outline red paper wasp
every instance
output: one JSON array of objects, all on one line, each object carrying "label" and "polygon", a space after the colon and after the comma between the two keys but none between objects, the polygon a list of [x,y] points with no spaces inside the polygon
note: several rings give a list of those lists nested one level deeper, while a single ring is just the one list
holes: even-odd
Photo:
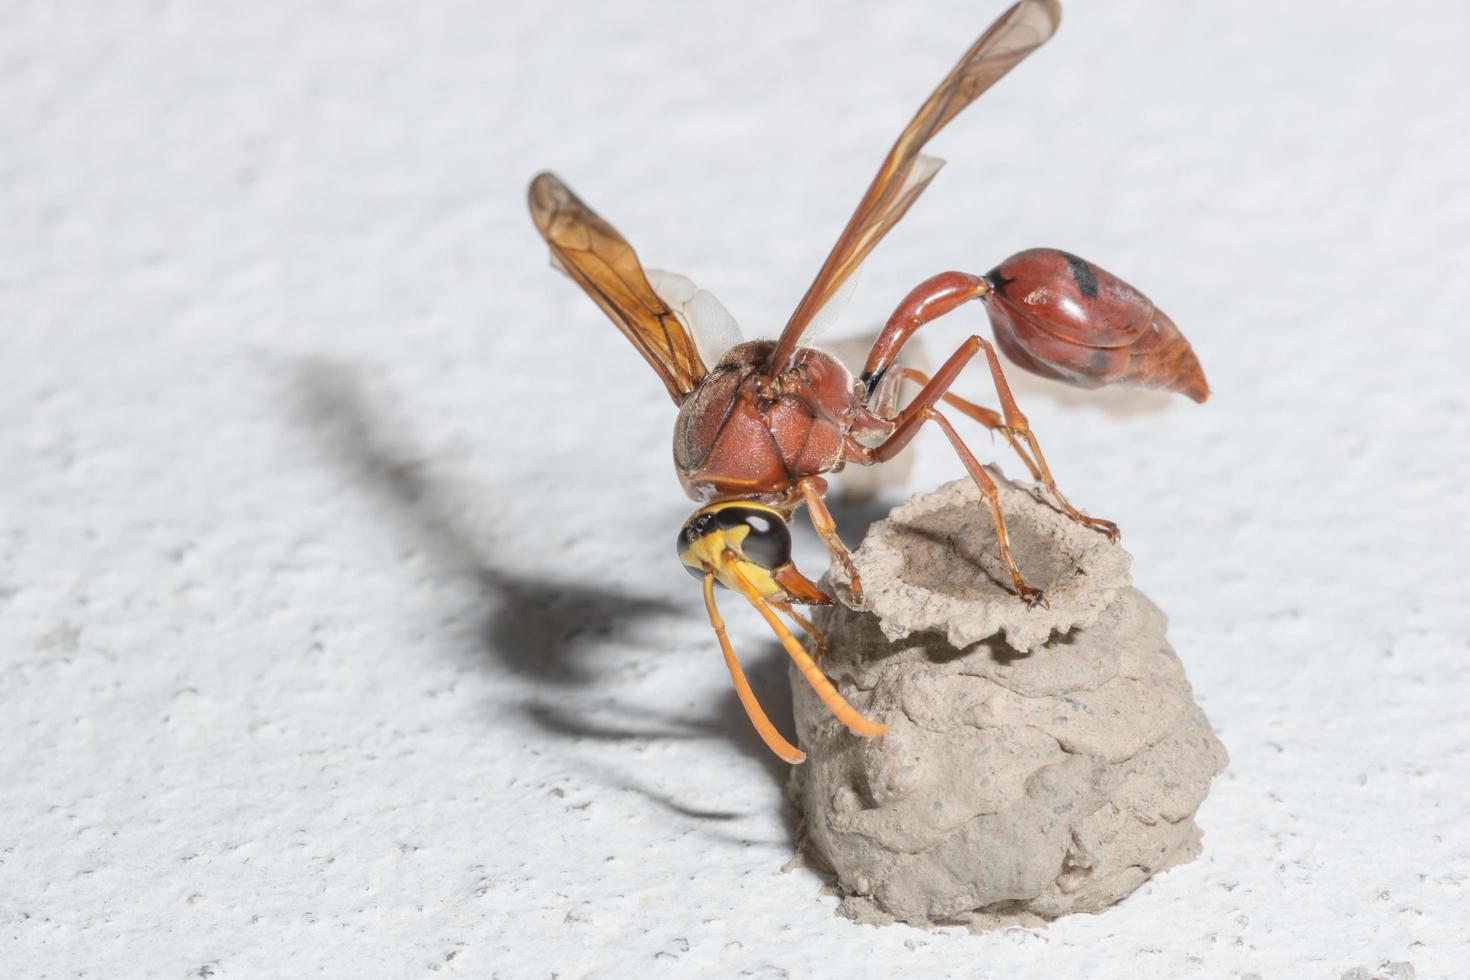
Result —
[{"label": "red paper wasp", "polygon": [[[1061,16],[1057,0],[1021,0],[1004,13],[971,47],[905,127],[778,339],[741,342],[733,321],[713,297],[680,276],[644,270],[628,242],[549,172],[536,176],[529,189],[530,211],[557,264],[595,300],[660,376],[679,410],[674,436],[674,460],[685,492],[701,505],[678,536],[679,559],[702,582],[707,610],[741,701],[767,746],[791,764],[805,757],[773,728],[752,693],[727,638],[713,595],[716,583],[742,594],[763,617],[829,709],[857,735],[879,736],[887,727],[866,719],[842,698],[777,614],[786,615],[821,643],[791,604],[825,604],[832,600],[791,564],[788,520],[802,503],[834,560],[847,568],[855,601],[861,601],[861,583],[823,501],[826,474],[849,464],[872,465],[892,458],[930,421],[943,431],[986,500],[998,534],[998,549],[1020,598],[1035,604],[1043,595],[1027,584],[1012,557],[995,486],[937,405],[942,402],[1003,436],[1068,517],[1117,538],[1115,524],[1080,513],[1059,493],[1038,443],[1008,388],[995,348],[1029,371],[1089,388],[1118,383],[1169,389],[1203,402],[1209,390],[1193,350],[1170,319],[1124,281],[1067,252],[1038,248],[1015,254],[985,275],[946,271],[920,284],[898,305],[875,343],[857,380],[831,355],[800,343],[813,319],[926,188],[943,162],[919,151],[971,102],[1053,35]],[[913,331],[969,300],[984,301],[997,344],[972,335],[930,378],[894,362]],[[983,353],[998,397],[999,413],[948,393],[961,370]],[[903,378],[923,386],[916,397],[900,409],[899,390]]]}]

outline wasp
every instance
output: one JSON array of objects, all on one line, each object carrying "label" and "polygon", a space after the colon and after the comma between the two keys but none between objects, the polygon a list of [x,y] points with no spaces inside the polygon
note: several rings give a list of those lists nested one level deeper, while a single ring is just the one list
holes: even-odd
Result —
[{"label": "wasp", "polygon": [[[996,488],[940,404],[1003,436],[1062,513],[1117,540],[1117,525],[1079,512],[1058,489],[1037,439],[1009,389],[998,352],[1028,371],[1088,388],[1120,384],[1166,389],[1203,403],[1210,391],[1194,351],[1170,318],[1125,281],[1068,252],[1042,247],[1019,252],[982,275],[950,270],[923,281],[902,300],[886,322],[856,379],[834,356],[801,342],[876,245],[907,212],[943,164],[920,150],[962,110],[1052,36],[1061,20],[1057,0],[1020,0],[985,31],[933,91],[898,137],[828,256],[777,339],[742,341],[735,322],[714,297],[680,275],[644,269],[631,245],[552,173],[540,173],[529,186],[529,210],[558,267],[589,295],[650,364],[678,408],[673,441],[674,463],[684,491],[701,505],[678,533],[677,557],[702,586],[707,613],[743,707],[768,748],[793,765],[805,757],[773,727],[752,692],[729,641],[715,598],[716,584],[742,595],[759,612],[828,709],[858,736],[880,736],[887,727],[863,716],[840,695],[782,617],[813,638],[816,658],[823,652],[819,633],[792,607],[833,601],[792,564],[789,521],[802,505],[835,563],[845,567],[854,603],[862,602],[862,583],[824,502],[826,475],[849,465],[876,465],[895,457],[927,423],[940,428],[983,496],[997,533],[997,548],[1019,598],[1032,605],[1045,599],[1028,584],[1012,555]],[[971,301],[984,304],[996,340],[971,335],[931,376],[896,364],[905,343],[919,328]],[[975,358],[983,358],[998,398],[998,412],[950,393],[955,380]],[[920,386],[917,395],[900,406],[902,381]]]}]

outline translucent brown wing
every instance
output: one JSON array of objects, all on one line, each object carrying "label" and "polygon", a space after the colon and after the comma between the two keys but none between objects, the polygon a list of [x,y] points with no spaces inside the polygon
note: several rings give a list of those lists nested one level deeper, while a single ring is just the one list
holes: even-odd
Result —
[{"label": "translucent brown wing", "polygon": [[891,228],[899,221],[942,166],[942,161],[919,153],[925,144],[969,104],[1054,34],[1061,16],[1058,0],[1021,0],[1009,9],[980,37],[924,103],[897,140],[816,277],[791,316],[768,362],[767,373],[776,373],[787,364],[811,320]]},{"label": "translucent brown wing", "polygon": [[532,180],[528,195],[530,212],[556,263],[600,306],[661,377],[677,405],[707,373],[694,341],[674,312],[653,290],[633,248],[613,227],[584,204],[558,177],[545,171]]}]

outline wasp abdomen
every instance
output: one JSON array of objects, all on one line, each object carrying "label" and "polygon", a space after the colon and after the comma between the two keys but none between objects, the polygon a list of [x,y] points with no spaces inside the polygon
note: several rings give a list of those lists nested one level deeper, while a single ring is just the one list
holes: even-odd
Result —
[{"label": "wasp abdomen", "polygon": [[1201,403],[1210,393],[1194,351],[1170,318],[1133,286],[1082,258],[1056,249],[1039,248],[1020,252],[1004,261],[987,275],[992,290],[983,298],[1000,347],[1021,366],[1040,374],[1091,388],[1117,383],[1177,391]]}]

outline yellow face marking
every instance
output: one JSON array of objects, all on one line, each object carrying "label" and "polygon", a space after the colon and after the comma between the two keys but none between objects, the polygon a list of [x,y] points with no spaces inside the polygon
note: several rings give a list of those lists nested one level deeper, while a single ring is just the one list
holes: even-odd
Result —
[{"label": "yellow face marking", "polygon": [[[680,555],[681,563],[698,570],[712,569],[719,584],[734,590],[735,586],[729,571],[730,564],[737,566],[744,578],[765,597],[785,597],[787,593],[772,577],[771,571],[743,557],[741,543],[749,533],[749,527],[738,526],[730,529],[716,529],[692,542]],[[730,559],[725,556],[727,548],[740,557]]]}]

